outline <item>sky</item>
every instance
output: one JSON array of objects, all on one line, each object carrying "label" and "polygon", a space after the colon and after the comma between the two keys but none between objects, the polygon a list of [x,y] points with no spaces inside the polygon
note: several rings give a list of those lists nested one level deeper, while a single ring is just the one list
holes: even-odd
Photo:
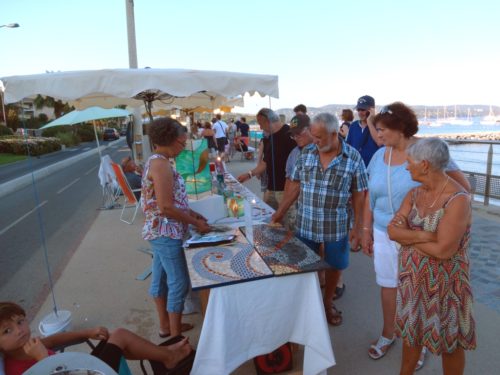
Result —
[{"label": "sky", "polygon": [[[441,0],[402,1],[398,0],[308,0],[253,0],[249,1],[227,0],[135,0],[134,5],[138,67],[201,69],[279,75],[280,98],[271,100],[273,108],[292,107],[299,103],[314,107],[330,104],[355,104],[358,97],[367,94],[374,96],[378,105],[399,100],[411,105],[439,105],[472,104],[500,105],[500,45],[498,20],[500,0],[455,1]],[[0,0],[0,25],[17,22],[20,28],[0,28],[0,77],[58,71],[128,67],[128,53],[125,0]],[[250,112],[268,104],[268,99],[246,101],[246,108]]]}]

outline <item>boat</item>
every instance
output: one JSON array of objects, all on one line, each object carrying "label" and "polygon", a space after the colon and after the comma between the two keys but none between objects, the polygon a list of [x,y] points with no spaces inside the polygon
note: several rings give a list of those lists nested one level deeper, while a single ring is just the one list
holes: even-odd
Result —
[{"label": "boat", "polygon": [[496,116],[493,110],[491,105],[490,104],[489,114],[480,120],[480,124],[483,125],[500,125],[500,116]]},{"label": "boat", "polygon": [[471,112],[469,107],[468,110],[467,118],[458,118],[456,115],[457,111],[456,110],[456,105],[455,107],[454,116],[448,118],[444,120],[444,122],[451,125],[470,126],[472,125],[474,121],[473,120],[471,116]]}]

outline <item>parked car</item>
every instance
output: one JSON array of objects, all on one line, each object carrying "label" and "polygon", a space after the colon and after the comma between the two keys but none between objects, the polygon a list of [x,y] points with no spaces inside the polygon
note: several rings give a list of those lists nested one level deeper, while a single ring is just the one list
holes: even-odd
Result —
[{"label": "parked car", "polygon": [[122,136],[126,136],[127,132],[127,128],[122,128],[119,133],[121,137]]},{"label": "parked car", "polygon": [[104,141],[111,140],[116,140],[120,138],[120,134],[119,133],[116,129],[112,128],[106,128],[105,130],[104,128],[103,139]]}]

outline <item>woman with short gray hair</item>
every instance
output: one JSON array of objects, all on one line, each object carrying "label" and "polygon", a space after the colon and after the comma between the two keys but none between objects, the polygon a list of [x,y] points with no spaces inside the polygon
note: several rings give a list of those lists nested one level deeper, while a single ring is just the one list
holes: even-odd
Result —
[{"label": "woman with short gray hair", "polygon": [[408,148],[408,169],[413,180],[421,184],[407,194],[399,210],[388,225],[388,233],[391,240],[396,241],[402,245],[399,256],[399,281],[397,291],[396,335],[403,339],[403,353],[400,375],[413,374],[423,347],[436,355],[442,355],[443,374],[463,374],[465,363],[464,350],[471,350],[476,348],[475,324],[472,314],[472,292],[469,278],[469,267],[468,246],[470,238],[471,214],[471,203],[470,196],[461,185],[449,177],[445,172],[449,159],[448,147],[445,142],[437,138],[419,140]]}]

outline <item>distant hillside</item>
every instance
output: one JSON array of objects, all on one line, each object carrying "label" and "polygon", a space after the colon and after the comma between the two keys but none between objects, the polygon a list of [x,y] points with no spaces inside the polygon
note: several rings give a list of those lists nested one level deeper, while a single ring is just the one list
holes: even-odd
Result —
[{"label": "distant hillside", "polygon": [[[490,105],[456,105],[456,116],[455,113],[455,106],[431,106],[415,105],[411,107],[415,110],[417,117],[422,118],[426,116],[431,119],[448,117],[467,118],[469,110],[471,117],[482,117],[488,115],[490,110]],[[337,114],[338,117],[343,109],[353,109],[354,105],[352,104],[329,104],[321,107],[308,107],[308,115],[312,117],[317,114],[323,112],[328,112]],[[293,108],[281,108],[276,111],[277,113],[285,115],[288,122],[294,115]],[[495,115],[500,115],[500,106],[492,106],[492,109]],[[377,107],[378,111],[381,107]]]}]

